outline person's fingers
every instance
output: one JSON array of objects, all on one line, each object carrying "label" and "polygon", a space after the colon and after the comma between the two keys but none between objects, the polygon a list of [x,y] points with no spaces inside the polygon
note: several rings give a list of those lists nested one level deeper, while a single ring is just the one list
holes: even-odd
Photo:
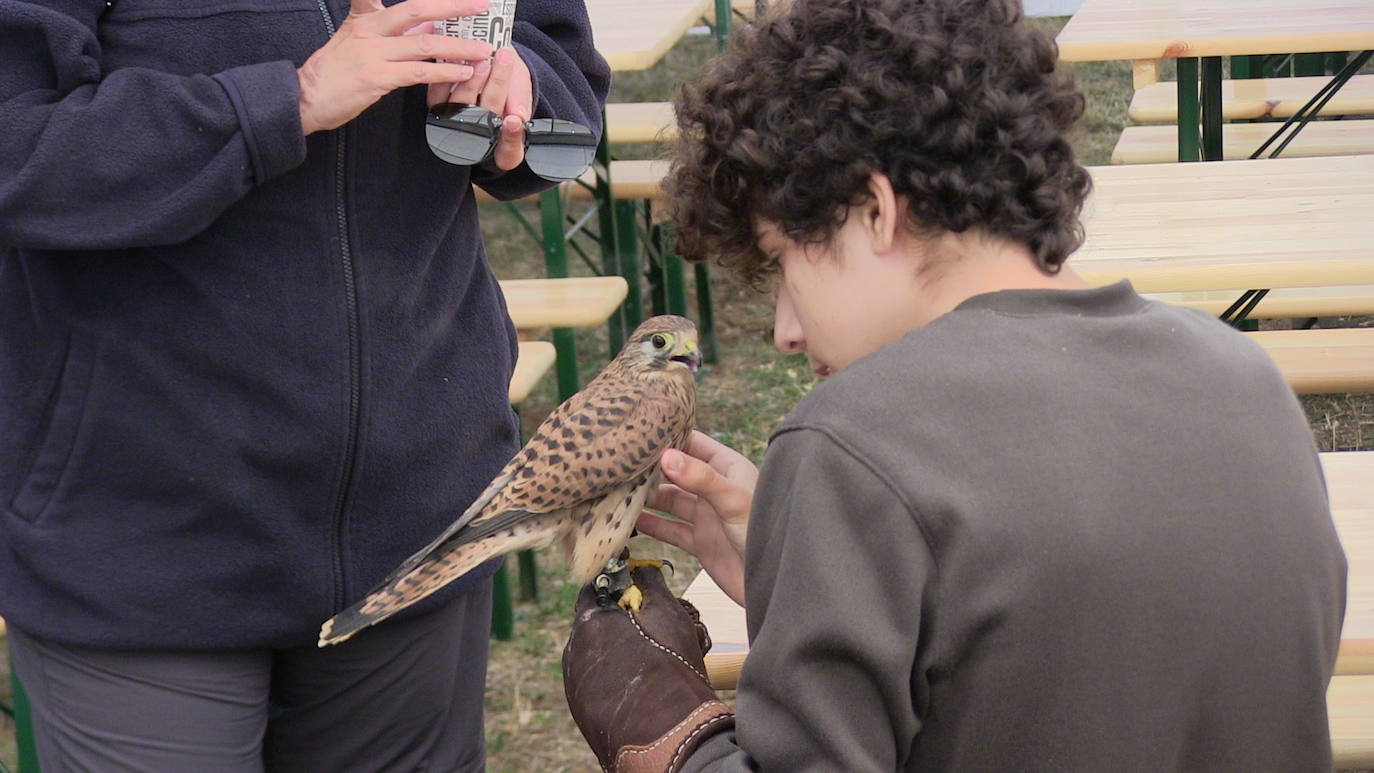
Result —
[{"label": "person's fingers", "polygon": [[700,430],[693,430],[688,438],[687,453],[700,459],[709,459],[722,451],[738,453],[728,446]]},{"label": "person's fingers", "polygon": [[491,46],[485,42],[455,38],[443,35],[425,34],[415,34],[383,38],[381,44],[381,57],[388,61],[405,61],[439,59],[454,63],[466,63],[485,59],[490,56]]},{"label": "person's fingers", "polygon": [[486,84],[491,70],[491,63],[489,58],[483,58],[472,63],[474,69],[473,76],[467,80],[453,85],[445,101],[461,104],[476,104],[479,96]]},{"label": "person's fingers", "polygon": [[705,462],[693,456],[670,451],[664,453],[660,465],[669,480],[681,488],[700,497],[713,507],[722,518],[733,519],[747,516],[752,499],[751,492],[728,479]]},{"label": "person's fingers", "polygon": [[507,47],[497,51],[492,60],[492,70],[479,98],[479,104],[503,117],[501,135],[493,155],[493,160],[497,168],[504,170],[515,169],[525,158],[525,124],[530,118],[531,87],[529,71],[514,48]]},{"label": "person's fingers", "polygon": [[533,91],[532,76],[528,68],[516,49],[510,48],[513,68],[504,109],[504,115],[516,115],[523,124],[529,122],[532,116]]},{"label": "person's fingers", "polygon": [[696,495],[686,491],[670,483],[661,483],[646,503],[646,507],[669,513],[688,522],[694,521],[699,499]]},{"label": "person's fingers", "polygon": [[501,135],[493,155],[494,162],[497,168],[508,171],[520,165],[524,159],[525,141],[525,125],[518,115],[507,115],[503,120]]},{"label": "person's fingers", "polygon": [[507,47],[497,51],[492,57],[491,70],[477,104],[499,115],[505,116],[505,107],[517,56],[513,48]]},{"label": "person's fingers", "polygon": [[350,14],[364,14],[384,10],[385,6],[382,0],[359,0],[351,4],[350,9]]},{"label": "person's fingers", "polygon": [[371,28],[384,36],[399,35],[418,24],[461,16],[470,16],[488,10],[489,0],[406,0],[391,6],[379,9],[372,8],[381,3],[369,2],[364,17]]},{"label": "person's fingers", "polygon": [[427,86],[426,102],[427,106],[431,108],[450,101],[449,96],[452,90],[457,84],[447,83],[432,83]]},{"label": "person's fingers", "polygon": [[695,545],[694,532],[690,524],[665,518],[649,512],[642,512],[636,524],[636,529],[649,536],[682,549],[694,554]]},{"label": "person's fingers", "polygon": [[376,85],[384,89],[384,93],[412,85],[461,81],[471,77],[472,67],[468,65],[443,62],[408,62],[404,63],[389,63],[377,69],[377,75],[373,77]]}]

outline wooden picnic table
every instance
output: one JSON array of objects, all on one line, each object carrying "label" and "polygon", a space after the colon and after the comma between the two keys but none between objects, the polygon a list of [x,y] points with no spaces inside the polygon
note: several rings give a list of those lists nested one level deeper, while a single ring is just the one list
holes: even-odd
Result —
[{"label": "wooden picnic table", "polygon": [[1374,48],[1374,8],[1368,0],[1085,0],[1057,37],[1061,58],[1067,61],[1149,60],[1168,58],[1341,51]]},{"label": "wooden picnic table", "polygon": [[1218,160],[1222,158],[1222,56],[1345,51],[1374,48],[1374,7],[1366,0],[1100,0],[1085,0],[1057,37],[1061,59],[1071,62],[1133,60],[1138,88],[1157,80],[1156,59],[1177,58],[1179,75],[1178,160]]},{"label": "wooden picnic table", "polygon": [[1374,284],[1374,155],[1212,162],[1203,169],[1189,163],[1092,167],[1094,190],[1084,208],[1085,244],[1070,259],[1068,265],[1094,284],[1107,284],[1128,277],[1139,292],[1172,292],[1269,287],[1311,287]]},{"label": "wooden picnic table", "polygon": [[711,13],[714,0],[586,0],[596,46],[613,71],[643,70],[653,66],[698,20]]}]

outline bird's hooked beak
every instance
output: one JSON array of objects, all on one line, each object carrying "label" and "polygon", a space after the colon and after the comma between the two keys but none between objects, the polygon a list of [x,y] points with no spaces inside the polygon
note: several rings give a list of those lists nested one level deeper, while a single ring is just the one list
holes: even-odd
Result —
[{"label": "bird's hooked beak", "polygon": [[694,373],[699,370],[703,362],[703,356],[695,341],[686,344],[683,348],[683,353],[669,358],[673,361],[683,363]]}]

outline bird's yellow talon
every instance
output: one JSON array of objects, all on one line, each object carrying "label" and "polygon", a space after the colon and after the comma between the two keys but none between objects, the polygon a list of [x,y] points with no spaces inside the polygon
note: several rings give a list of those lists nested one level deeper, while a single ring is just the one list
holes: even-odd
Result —
[{"label": "bird's yellow talon", "polygon": [[623,609],[638,612],[641,608],[643,600],[643,595],[639,588],[634,585],[630,585],[622,594],[617,604]]},{"label": "bird's yellow talon", "polygon": [[666,566],[669,571],[673,571],[673,565],[667,559],[630,559],[628,563],[629,569],[632,571],[639,568],[646,567],[650,567],[661,570]]}]

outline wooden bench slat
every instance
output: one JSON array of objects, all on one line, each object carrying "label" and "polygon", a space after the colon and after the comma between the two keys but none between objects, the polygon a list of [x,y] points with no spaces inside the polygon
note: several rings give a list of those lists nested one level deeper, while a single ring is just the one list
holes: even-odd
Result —
[{"label": "wooden bench slat", "polygon": [[1347,578],[1346,615],[1336,666],[1336,674],[1374,674],[1374,547],[1374,451],[1328,452],[1320,455],[1328,486],[1332,515],[1349,562]]},{"label": "wooden bench slat", "polygon": [[612,103],[606,105],[606,128],[607,138],[610,143],[643,142],[669,142],[677,138],[677,127],[671,102],[647,102],[643,103]]},{"label": "wooden bench slat", "polygon": [[[1282,153],[1281,157],[1348,155],[1374,152],[1374,120],[1342,120],[1338,121],[1316,121],[1308,124]],[[1177,127],[1173,125],[1154,125],[1125,127],[1112,154],[1112,164],[1134,164],[1165,163],[1177,160]],[[1280,127],[1279,123],[1259,123],[1255,124],[1223,124],[1223,157],[1228,160],[1247,158]]]},{"label": "wooden bench slat", "polygon": [[1327,705],[1334,762],[1335,769],[1367,768],[1374,767],[1374,675],[1348,675],[1333,677],[1327,692]]},{"label": "wooden bench slat", "polygon": [[[612,196],[616,199],[657,199],[661,194],[661,182],[668,169],[668,162],[664,160],[622,160],[611,162]],[[561,184],[570,200],[590,200],[594,198],[591,187],[596,181],[594,170],[590,169],[580,177],[580,184],[571,182]],[[497,201],[494,197],[479,188],[474,188],[478,201],[485,203]],[[535,195],[526,200],[536,200]]]},{"label": "wooden bench slat", "polygon": [[[1374,314],[1374,285],[1351,285],[1335,287],[1279,288],[1271,290],[1251,312],[1249,316],[1256,319],[1287,319],[1311,317],[1351,316]],[[1149,298],[1171,304],[1199,309],[1218,317],[1244,293],[1243,289],[1201,291],[1144,294]]]},{"label": "wooden bench slat", "polygon": [[616,276],[584,277],[503,280],[500,286],[505,297],[508,312],[517,330],[531,330],[545,328],[593,327],[605,323],[625,299],[629,288],[624,278]]},{"label": "wooden bench slat", "polygon": [[523,402],[538,382],[549,370],[555,362],[556,354],[553,344],[545,341],[521,341],[516,364],[509,388],[509,402],[513,405]]},{"label": "wooden bench slat", "polygon": [[[1291,116],[1324,87],[1330,80],[1329,75],[1282,78],[1222,80],[1222,116],[1227,120],[1260,118],[1267,116],[1282,118]],[[1143,123],[1173,122],[1177,120],[1177,82],[1158,82],[1136,89],[1128,109],[1128,115],[1132,121]],[[1374,74],[1354,76],[1319,113],[1326,116],[1374,114]]]},{"label": "wooden bench slat", "polygon": [[1245,334],[1265,348],[1295,391],[1301,394],[1364,392],[1374,391],[1374,328],[1340,328],[1334,329],[1261,331]]}]

